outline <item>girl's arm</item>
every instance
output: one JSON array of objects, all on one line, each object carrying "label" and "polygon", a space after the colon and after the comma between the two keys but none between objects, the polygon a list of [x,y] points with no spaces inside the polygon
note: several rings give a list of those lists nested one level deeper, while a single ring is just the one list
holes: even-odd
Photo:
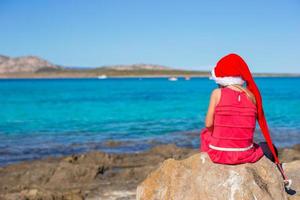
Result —
[{"label": "girl's arm", "polygon": [[213,126],[214,116],[215,107],[219,101],[220,99],[221,91],[220,89],[216,89],[212,91],[209,104],[208,109],[206,116],[205,123],[205,127],[209,129],[211,131],[213,130]]}]

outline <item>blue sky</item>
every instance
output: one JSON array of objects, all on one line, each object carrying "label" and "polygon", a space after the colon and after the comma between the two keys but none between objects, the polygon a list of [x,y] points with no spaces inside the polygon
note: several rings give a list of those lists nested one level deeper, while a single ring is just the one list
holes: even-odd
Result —
[{"label": "blue sky", "polygon": [[119,64],[148,63],[170,66],[187,69],[209,70],[222,56],[232,52],[240,54],[247,62],[252,72],[281,72],[300,73],[300,0],[266,0],[236,1],[230,0],[222,1],[180,0],[85,0],[0,0],[0,54],[12,56],[37,55],[57,64],[69,66],[97,66]]}]

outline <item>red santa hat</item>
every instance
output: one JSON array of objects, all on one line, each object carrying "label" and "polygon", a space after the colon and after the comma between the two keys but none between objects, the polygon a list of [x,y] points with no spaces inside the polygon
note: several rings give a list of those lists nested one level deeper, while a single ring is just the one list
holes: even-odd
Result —
[{"label": "red santa hat", "polygon": [[[257,114],[257,119],[260,126],[261,130],[272,153],[275,159],[275,162],[278,166],[285,180],[288,181],[280,165],[280,162],[274,148],[265,117],[263,109],[262,100],[260,92],[256,84],[246,63],[239,55],[235,54],[229,54],[220,59],[217,64],[212,71],[210,79],[214,80],[219,84],[224,86],[234,84],[238,84],[242,85],[242,84],[246,83],[247,88],[254,94],[256,100],[257,110],[258,116]],[[289,185],[292,182],[289,180]]]}]

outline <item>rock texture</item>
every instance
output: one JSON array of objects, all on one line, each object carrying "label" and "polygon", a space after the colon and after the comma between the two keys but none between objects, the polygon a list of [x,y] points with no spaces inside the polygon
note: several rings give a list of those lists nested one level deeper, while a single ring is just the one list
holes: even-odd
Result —
[{"label": "rock texture", "polygon": [[174,158],[178,159],[187,157],[198,151],[185,148],[180,148],[173,144],[157,146],[145,152],[140,153],[122,154],[110,154],[102,152],[94,152],[57,158],[51,158],[15,164],[0,168],[0,199],[25,199],[29,200],[44,199],[66,200],[67,199],[123,199],[135,199],[135,194],[136,186],[152,171],[157,168],[157,165],[168,158]]},{"label": "rock texture", "polygon": [[198,153],[184,160],[168,159],[155,171],[150,174],[137,188],[137,200],[214,200],[218,199],[237,200],[285,200],[289,198],[285,192],[281,176],[275,165],[265,157],[254,163],[248,163],[240,165],[222,165],[212,163],[206,153]]},{"label": "rock texture", "polygon": [[6,56],[0,55],[0,73],[9,73],[32,72],[36,72],[40,70],[49,70],[58,69],[61,67],[57,65],[55,65],[45,60],[35,56],[30,56],[18,57],[14,58]]},{"label": "rock texture", "polygon": [[293,180],[292,185],[292,190],[290,191],[291,195],[289,195],[289,200],[300,200],[300,160],[296,160],[288,163],[285,163],[283,166],[288,177]]},{"label": "rock texture", "polygon": [[300,144],[297,144],[295,145],[291,148],[279,148],[278,150],[280,161],[285,163],[290,162],[296,160],[300,160]]},{"label": "rock texture", "polygon": [[[210,163],[207,157],[199,156],[198,149],[183,148],[172,144],[158,145],[147,151],[138,153],[118,154],[111,154],[97,151],[61,157],[49,157],[44,159],[13,164],[4,167],[0,167],[0,199],[9,200],[35,200],[39,199],[44,200],[50,199],[61,200],[76,199],[93,200],[132,200],[136,199],[136,189],[139,184],[145,185],[150,180],[143,182],[147,177],[154,177],[150,173],[156,173],[158,181],[175,179],[171,184],[173,188],[177,187],[181,188],[185,187],[188,192],[193,181],[206,186],[208,193],[212,192],[209,187],[213,185],[212,189],[216,190],[216,185],[220,184],[219,188],[232,187],[235,199],[239,199],[236,195],[240,193],[240,188],[234,187],[241,181],[235,173],[230,171],[235,171],[235,167],[225,166],[215,166]],[[246,174],[253,184],[248,191],[254,188],[261,189],[262,193],[267,190],[271,193],[276,185],[272,185],[272,187],[265,182],[271,180],[265,178],[275,171],[265,167],[273,164],[264,160],[262,169],[259,170],[250,164],[236,172],[242,175]],[[283,164],[288,176],[293,179],[294,184],[297,194],[288,197],[293,200],[300,199],[298,195],[300,192],[300,176],[299,172],[300,164],[300,160],[292,160],[298,157],[300,153],[297,146],[288,150],[289,149],[279,149],[281,159],[288,160],[289,163]],[[206,179],[202,178],[194,180],[189,177],[197,172],[197,167],[201,168],[203,173],[207,173]],[[165,165],[165,175],[161,176],[155,170]],[[123,144],[113,140],[108,142],[108,146],[122,145]],[[225,193],[224,199],[231,199],[231,193]],[[228,178],[227,183],[221,182],[222,178]],[[167,161],[168,165],[162,163],[169,158],[173,159]],[[184,180],[190,181],[184,187]],[[257,195],[257,200],[265,199]],[[187,158],[191,161],[178,161]],[[214,170],[220,173],[216,177]],[[141,190],[137,193],[141,199]],[[151,191],[144,187],[144,191]],[[208,176],[211,176],[207,185]],[[195,190],[200,190],[194,186]],[[218,170],[220,167],[223,171]],[[205,164],[206,168],[202,168]],[[244,184],[241,188],[245,188]]]}]

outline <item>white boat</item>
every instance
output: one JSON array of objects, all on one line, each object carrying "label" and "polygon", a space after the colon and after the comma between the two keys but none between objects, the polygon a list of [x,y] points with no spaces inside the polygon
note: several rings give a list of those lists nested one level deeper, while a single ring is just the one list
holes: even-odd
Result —
[{"label": "white boat", "polygon": [[190,80],[190,78],[191,77],[187,76],[186,75],[185,80]]},{"label": "white boat", "polygon": [[99,79],[106,79],[108,77],[106,75],[102,75],[97,77]]},{"label": "white boat", "polygon": [[171,77],[167,80],[172,81],[176,81],[179,80],[175,77]]}]

